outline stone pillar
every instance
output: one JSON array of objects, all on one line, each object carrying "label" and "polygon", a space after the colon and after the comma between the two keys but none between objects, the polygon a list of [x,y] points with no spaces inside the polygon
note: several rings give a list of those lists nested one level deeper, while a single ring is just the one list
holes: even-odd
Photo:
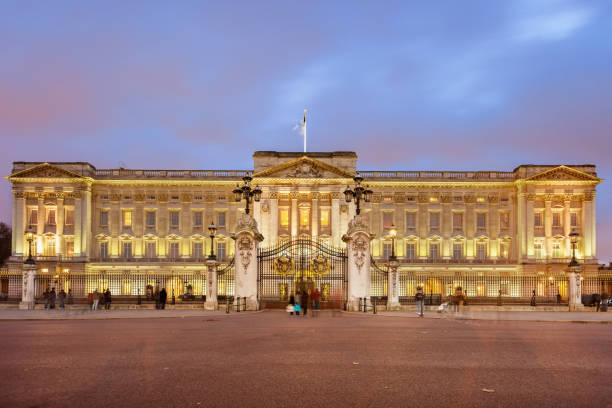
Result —
[{"label": "stone pillar", "polygon": [[342,240],[347,243],[348,261],[348,277],[347,309],[350,311],[358,311],[359,307],[359,298],[370,297],[371,276],[370,263],[371,256],[370,249],[370,244],[372,236],[368,231],[362,216],[359,215],[349,222],[347,233],[343,236]]},{"label": "stone pillar", "polygon": [[342,232],[340,228],[340,193],[336,192],[331,192],[331,215],[332,237],[332,245],[336,247],[340,247]]},{"label": "stone pillar", "polygon": [[91,256],[91,250],[90,248],[92,240],[92,223],[91,186],[82,186],[81,198],[82,206],[81,213],[82,211],[81,226],[81,256],[87,257]]},{"label": "stone pillar", "polygon": [[291,202],[291,226],[290,224],[291,237],[292,239],[298,236],[299,221],[298,210],[298,198],[299,192],[290,192]]},{"label": "stone pillar", "polygon": [[569,237],[571,230],[571,196],[566,194],[564,201],[564,216],[563,227],[565,239],[564,240],[564,257],[568,258],[571,257],[571,241]]},{"label": "stone pillar", "polygon": [[44,235],[44,227],[46,220],[46,216],[44,202],[44,193],[39,192],[38,197],[38,210],[37,219],[36,242],[36,255],[42,255],[44,250],[43,233]]},{"label": "stone pillar", "polygon": [[278,221],[279,217],[278,208],[278,192],[271,192],[269,198],[269,229],[268,245],[275,245],[278,240]]},{"label": "stone pillar", "polygon": [[453,222],[452,217],[451,207],[452,203],[452,196],[448,195],[443,195],[441,198],[442,203],[441,220],[440,219],[441,225],[440,229],[442,238],[441,257],[443,259],[452,259],[452,246],[451,237],[453,228],[452,223]]},{"label": "stone pillar", "polygon": [[22,271],[22,297],[21,301],[19,305],[19,309],[33,310],[35,306],[35,280],[37,269],[36,264],[23,264]]},{"label": "stone pillar", "polygon": [[319,219],[320,221],[318,204],[319,204],[319,192],[313,192],[312,195],[311,221],[311,233],[313,240],[316,240],[319,234]]},{"label": "stone pillar", "polygon": [[[81,256],[82,242],[81,243],[82,236],[81,231],[83,227],[82,224],[82,196],[79,192],[75,192],[74,195],[75,208],[74,213],[74,256]],[[109,250],[112,254],[112,251],[109,247]],[[121,222],[121,220],[118,221]]]},{"label": "stone pillar", "polygon": [[576,267],[570,267],[567,269],[568,283],[568,298],[569,310],[570,312],[577,311],[582,311],[584,308],[581,301],[581,280],[580,273],[581,267],[580,266]]},{"label": "stone pillar", "polygon": [[527,247],[526,232],[525,228],[526,224],[526,196],[524,192],[519,192],[518,194],[515,229],[517,236],[517,261],[527,257]]},{"label": "stone pillar", "polygon": [[583,218],[581,238],[583,243],[582,248],[582,255],[584,259],[588,259],[592,257],[594,250],[592,239],[593,222],[593,194],[589,193],[584,195],[583,206]]},{"label": "stone pillar", "polygon": [[235,297],[246,297],[247,310],[259,310],[259,305],[257,295],[257,257],[259,242],[263,241],[263,236],[259,233],[256,221],[250,215],[242,214],[238,221],[236,233],[231,236],[235,241]]},{"label": "stone pillar", "polygon": [[388,278],[387,295],[388,299],[387,304],[387,310],[400,310],[401,306],[399,300],[399,290],[398,269],[399,263],[396,259],[396,261],[390,261],[388,271]]},{"label": "stone pillar", "polygon": [[534,252],[534,206],[535,194],[529,194],[526,198],[526,206],[525,229],[526,233],[527,257],[533,259],[535,255]]},{"label": "stone pillar", "polygon": [[476,217],[474,209],[475,197],[473,196],[464,196],[465,209],[465,221],[466,243],[465,254],[466,252],[466,259],[474,259],[476,255],[475,241],[476,221]]},{"label": "stone pillar", "polygon": [[207,289],[205,305],[205,310],[217,310],[218,306],[217,297],[217,264],[216,260],[206,260],[207,270]]},{"label": "stone pillar", "polygon": [[496,259],[500,258],[501,249],[499,236],[500,234],[500,224],[499,201],[499,197],[495,195],[496,196],[488,196],[488,213],[487,217],[488,225],[488,233],[490,238],[489,247],[489,257],[492,259]]},{"label": "stone pillar", "polygon": [[552,195],[547,194],[545,197],[544,225],[545,239],[545,249],[547,258],[552,258],[552,211],[551,207],[552,201]]},{"label": "stone pillar", "polygon": [[24,234],[28,221],[26,220],[27,214],[25,210],[25,197],[23,191],[15,191],[14,189],[13,194],[12,223],[12,250],[11,254],[18,256],[26,256],[27,248],[24,248]]},{"label": "stone pillar", "polygon": [[56,252],[58,256],[64,256],[64,241],[63,232],[65,220],[64,213],[64,206],[63,208],[64,201],[64,197],[63,193],[59,192],[56,195],[57,208],[56,225],[56,235],[57,239],[56,246]]}]

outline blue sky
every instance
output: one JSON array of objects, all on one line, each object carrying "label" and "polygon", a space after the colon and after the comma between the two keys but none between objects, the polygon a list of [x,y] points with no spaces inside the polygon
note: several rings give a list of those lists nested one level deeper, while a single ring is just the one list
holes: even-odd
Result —
[{"label": "blue sky", "polygon": [[[531,163],[597,164],[599,176],[607,180],[612,172],[610,131],[612,127],[612,3],[604,1],[526,1],[370,2],[350,1],[320,2],[275,1],[189,2],[0,2],[0,137],[3,141],[0,168],[9,175],[12,161],[88,161],[100,168],[123,166],[133,168],[251,168],[254,150],[301,151],[301,137],[291,129],[301,118],[303,107],[308,107],[309,151],[352,150],[358,152],[360,169],[401,169],[512,170],[516,165]],[[603,262],[612,259],[612,186],[606,181],[599,186],[597,201],[599,259]],[[4,181],[0,197],[0,219],[10,222],[10,185]]]}]

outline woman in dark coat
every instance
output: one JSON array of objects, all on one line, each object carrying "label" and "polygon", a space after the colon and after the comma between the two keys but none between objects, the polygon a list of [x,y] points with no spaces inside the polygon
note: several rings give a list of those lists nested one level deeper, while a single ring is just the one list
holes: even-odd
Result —
[{"label": "woman in dark coat", "polygon": [[[295,306],[295,296],[293,292],[291,292],[289,300],[289,304],[293,307]],[[290,315],[293,315],[294,312],[292,311],[291,310]]]},{"label": "woman in dark coat", "polygon": [[166,299],[167,301],[167,293],[165,289],[166,288],[162,288],[159,295],[160,304],[161,309],[165,309]]},{"label": "woman in dark coat", "polygon": [[303,315],[306,316],[308,307],[309,298],[308,291],[306,290],[304,291],[303,292],[301,298],[301,305],[300,305],[303,312]]},{"label": "woman in dark coat", "polygon": [[105,308],[107,310],[111,309],[110,308],[111,302],[111,293],[108,287],[104,294]]}]

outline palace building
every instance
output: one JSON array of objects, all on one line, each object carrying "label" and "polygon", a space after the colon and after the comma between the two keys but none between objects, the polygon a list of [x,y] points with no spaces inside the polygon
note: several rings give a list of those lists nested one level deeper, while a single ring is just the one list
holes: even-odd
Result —
[{"label": "palace building", "polygon": [[[26,230],[33,231],[32,255],[36,263],[36,297],[48,286],[61,286],[77,297],[108,286],[115,296],[145,295],[152,286],[167,286],[178,297],[199,297],[207,294],[206,259],[212,247],[207,226],[213,222],[217,229],[213,249],[219,264],[218,296],[233,296],[232,265],[238,243],[232,237],[245,210],[245,201],[235,202],[233,190],[251,175],[251,186],[261,188],[261,200],[250,203],[250,212],[263,239],[258,244],[258,297],[284,301],[288,292],[296,290],[296,278],[306,278],[329,296],[342,301],[351,282],[345,268],[334,265],[345,257],[347,243],[343,239],[356,213],[356,200],[346,201],[344,192],[358,173],[371,193],[371,199],[360,202],[360,220],[370,237],[369,296],[386,297],[389,283],[384,274],[392,251],[399,261],[397,282],[400,301],[409,299],[418,284],[424,286],[426,295],[443,298],[462,285],[469,298],[526,299],[535,291],[539,298],[567,297],[565,271],[572,255],[571,230],[580,233],[574,252],[582,267],[583,291],[601,291],[596,251],[596,187],[600,182],[594,165],[521,165],[510,171],[414,171],[358,170],[358,155],[353,152],[286,152],[258,151],[253,154],[253,169],[236,170],[167,170],[99,169],[86,162],[15,162],[9,180],[12,184],[12,258],[2,278],[2,291],[16,297],[21,296],[21,270],[29,249]],[[309,261],[300,262],[303,253],[292,253],[290,242],[317,243]],[[272,266],[272,257],[283,257],[290,267],[284,272]],[[332,260],[318,273],[312,265],[327,256]]]}]

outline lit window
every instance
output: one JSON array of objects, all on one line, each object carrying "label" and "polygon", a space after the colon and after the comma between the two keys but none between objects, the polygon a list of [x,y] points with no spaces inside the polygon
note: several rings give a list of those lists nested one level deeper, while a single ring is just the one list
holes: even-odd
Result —
[{"label": "lit window", "polygon": [[203,214],[201,211],[197,211],[193,213],[193,225],[196,227],[201,227],[203,224]]},{"label": "lit window", "polygon": [[453,212],[453,229],[457,230],[461,230],[463,227],[463,214],[459,212],[455,212],[454,214]]},{"label": "lit window", "polygon": [[67,256],[69,257],[74,256],[74,242],[72,241],[68,241],[67,240],[65,249],[66,255]]},{"label": "lit window", "polygon": [[409,259],[415,259],[416,245],[415,243],[407,243],[406,246],[406,258]]},{"label": "lit window", "polygon": [[560,258],[562,257],[561,244],[560,242],[553,242],[552,247],[552,257],[555,258]]},{"label": "lit window", "polygon": [[476,200],[477,202],[481,203],[485,202],[485,198],[483,197],[477,197]]},{"label": "lit window", "polygon": [[386,242],[384,243],[383,244],[383,257],[384,259],[388,259],[391,255],[392,251],[392,245],[390,242]]},{"label": "lit window", "polygon": [[288,227],[289,225],[289,210],[287,209],[281,209],[280,212],[280,225],[283,227]]},{"label": "lit window", "polygon": [[508,243],[502,243],[501,246],[501,252],[500,254],[502,259],[508,259],[510,254],[510,247]]},{"label": "lit window", "polygon": [[321,210],[321,218],[320,223],[321,227],[328,227],[329,225],[329,210],[324,209],[326,210]]},{"label": "lit window", "polygon": [[429,214],[430,222],[430,227],[431,229],[435,229],[439,228],[439,213],[437,212],[432,212]]},{"label": "lit window", "polygon": [[132,212],[130,211],[123,211],[123,227],[126,228],[130,228],[132,225]]},{"label": "lit window", "polygon": [[194,242],[193,245],[193,254],[192,256],[197,259],[203,258],[203,243],[201,242]]},{"label": "lit window", "polygon": [[416,226],[416,213],[414,212],[407,212],[406,215],[406,229],[414,229]]},{"label": "lit window", "polygon": [[436,197],[430,197],[430,202],[438,202],[438,198]]},{"label": "lit window", "polygon": [[170,227],[177,228],[179,227],[179,212],[177,211],[171,211],[170,214]]},{"label": "lit window", "polygon": [[29,225],[32,226],[36,226],[38,218],[38,216],[37,218],[38,213],[37,209],[32,209],[30,210],[29,221]]},{"label": "lit window", "polygon": [[154,228],[156,223],[156,215],[155,211],[147,211],[146,216],[146,226],[150,228]]},{"label": "lit window", "polygon": [[74,210],[70,208],[66,208],[65,211],[65,218],[64,222],[66,226],[72,226],[74,223]]},{"label": "lit window", "polygon": [[463,258],[463,244],[460,242],[456,242],[454,243],[453,244],[453,259],[458,260]]},{"label": "lit window", "polygon": [[542,244],[540,243],[534,243],[534,254],[536,259],[542,259],[543,257]]},{"label": "lit window", "polygon": [[132,256],[132,242],[130,241],[124,241],[122,245],[122,253],[124,258],[131,258]]},{"label": "lit window", "polygon": [[486,227],[486,213],[477,213],[477,228],[480,229],[485,229]]},{"label": "lit window", "polygon": [[478,260],[484,260],[486,257],[487,250],[487,246],[486,243],[478,243],[477,245],[477,249],[476,256]]},{"label": "lit window", "polygon": [[439,243],[430,243],[429,245],[429,249],[430,259],[434,259],[434,260],[439,258]]},{"label": "lit window", "polygon": [[577,213],[573,212],[571,213],[570,214],[570,223],[571,227],[576,227],[578,226],[577,221]]},{"label": "lit window", "polygon": [[46,245],[44,249],[44,255],[47,256],[55,256],[56,254],[56,242],[54,238],[50,237],[46,239]]},{"label": "lit window", "polygon": [[500,215],[500,228],[503,229],[508,229],[510,224],[509,213],[507,212],[501,212]]},{"label": "lit window", "polygon": [[225,259],[226,257],[226,243],[224,242],[217,242],[217,253],[216,255],[218,259]]},{"label": "lit window", "polygon": [[310,212],[308,209],[301,209],[300,212],[300,226],[305,227],[307,227],[309,224]]}]

